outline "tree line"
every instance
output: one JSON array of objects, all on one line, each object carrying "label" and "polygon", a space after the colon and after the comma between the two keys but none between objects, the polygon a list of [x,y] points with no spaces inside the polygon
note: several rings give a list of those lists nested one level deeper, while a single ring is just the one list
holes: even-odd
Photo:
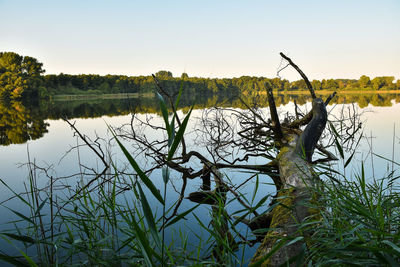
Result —
[{"label": "tree line", "polygon": [[[191,94],[202,93],[207,93],[227,95],[252,95],[265,94],[265,83],[269,83],[273,89],[280,91],[297,91],[308,90],[304,81],[300,80],[291,82],[285,79],[276,78],[256,77],[244,76],[237,78],[212,78],[190,77],[185,73],[178,77],[173,77],[170,71],[159,71],[156,75],[163,85],[163,87],[173,92],[177,92],[182,85],[185,93]],[[155,91],[155,84],[152,76],[138,76],[108,75],[104,76],[88,74],[70,75],[62,73],[58,75],[48,75],[44,76],[44,85],[48,90],[50,94],[100,93],[146,93]],[[395,81],[393,76],[376,77],[372,79],[364,75],[358,79],[323,79],[322,81],[316,80],[311,81],[312,86],[316,91],[325,90],[360,90],[371,91],[400,90],[400,80]]]},{"label": "tree line", "polygon": [[[147,76],[108,75],[84,74],[74,75],[61,73],[57,75],[52,74],[44,75],[43,64],[36,59],[28,56],[21,56],[13,52],[0,52],[0,98],[10,98],[15,99],[29,97],[49,98],[53,95],[78,94],[105,94],[128,93],[145,93],[154,92],[156,86],[151,75]],[[308,90],[304,80],[300,80],[291,82],[286,79],[244,76],[237,78],[212,78],[190,77],[185,72],[179,77],[173,77],[171,72],[162,70],[156,73],[156,77],[160,80],[162,86],[171,92],[177,92],[182,85],[185,93],[190,94],[253,95],[265,94],[265,83],[269,84],[273,89],[280,91],[295,91]],[[372,79],[364,75],[357,79],[327,79],[310,81],[316,91],[325,90],[372,90],[376,91],[391,90],[400,90],[400,79],[395,82],[395,78],[391,76],[376,77]]]}]

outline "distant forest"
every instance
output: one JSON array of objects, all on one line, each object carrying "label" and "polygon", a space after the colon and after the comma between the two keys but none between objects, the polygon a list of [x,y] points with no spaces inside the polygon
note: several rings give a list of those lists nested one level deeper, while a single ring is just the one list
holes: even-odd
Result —
[{"label": "distant forest", "polygon": [[[102,94],[133,93],[146,94],[155,90],[155,84],[152,76],[99,75],[91,74],[69,75],[71,74],[44,75],[43,65],[34,58],[26,56],[21,56],[12,52],[0,52],[0,98],[9,98],[16,99],[26,97],[48,98],[55,95]],[[252,95],[260,95],[265,94],[265,83],[269,83],[277,91],[295,91],[308,90],[303,79],[291,82],[286,79],[244,76],[237,78],[211,78],[189,77],[185,72],[179,77],[174,77],[170,71],[160,71],[155,74],[165,89],[171,92],[177,92],[182,85],[185,93],[194,94]],[[310,81],[316,91],[323,90],[362,90],[369,91],[400,90],[400,80],[395,81],[393,76],[376,77],[372,79],[364,75],[357,79],[327,79]]]},{"label": "distant forest", "polygon": [[[308,90],[304,80],[300,80],[291,82],[286,79],[244,76],[237,78],[211,78],[189,77],[185,72],[179,77],[173,77],[171,72],[167,71],[158,71],[156,76],[162,83],[165,88],[172,91],[177,91],[182,84],[185,93],[202,93],[225,94],[234,95],[238,94],[251,95],[264,94],[265,90],[265,83],[269,83],[275,90],[282,91],[287,91]],[[104,76],[96,75],[76,75],[61,74],[57,75],[47,75],[43,76],[44,84],[51,94],[71,94],[84,92],[99,93],[142,93],[153,92],[155,88],[155,84],[152,76],[138,76],[108,75]],[[377,77],[371,80],[368,76],[363,76],[359,79],[333,79],[313,80],[311,83],[315,90],[400,90],[400,79],[394,84],[394,76],[384,77]]]}]

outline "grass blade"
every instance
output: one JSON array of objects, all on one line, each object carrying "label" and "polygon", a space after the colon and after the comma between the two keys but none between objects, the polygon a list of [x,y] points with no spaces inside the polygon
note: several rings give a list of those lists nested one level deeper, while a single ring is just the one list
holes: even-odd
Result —
[{"label": "grass blade", "polygon": [[37,242],[32,238],[28,236],[22,235],[18,235],[11,233],[0,233],[0,235],[2,235],[6,236],[15,240],[21,241],[25,243],[29,243],[33,244]]},{"label": "grass blade", "polygon": [[340,136],[331,122],[329,122],[330,127],[334,134],[336,138],[340,138]]},{"label": "grass blade", "polygon": [[1,179],[0,178],[0,182],[5,186],[18,198],[27,205],[27,206],[32,207],[30,203],[28,202],[13,190]]},{"label": "grass blade", "polygon": [[189,119],[192,111],[193,109],[193,105],[185,118],[180,126],[176,135],[169,151],[167,160],[171,160],[179,144],[179,143],[182,139]]},{"label": "grass blade", "polygon": [[168,112],[167,107],[163,98],[157,91],[156,93],[157,97],[159,101],[160,106],[162,114],[165,124],[168,135],[168,137],[171,137],[171,129],[169,123],[168,116]]},{"label": "grass blade", "polygon": [[197,208],[198,206],[202,204],[203,203],[200,203],[195,206],[189,209],[184,212],[183,212],[178,215],[166,225],[164,226],[167,227],[169,226],[172,225],[178,221],[182,219],[187,215]]},{"label": "grass blade", "polygon": [[19,257],[6,255],[4,254],[0,254],[0,261],[3,261],[11,264],[15,266],[20,266],[22,267],[29,266],[24,260],[23,262],[23,258]]},{"label": "grass blade", "polygon": [[27,221],[33,225],[35,225],[35,222],[30,218],[29,218],[26,216],[22,214],[21,213],[11,209],[7,207],[6,208],[15,214],[19,217],[26,221]]},{"label": "grass blade", "polygon": [[170,172],[168,167],[164,167],[163,169],[162,167],[162,175],[164,183],[167,184],[169,180],[170,174]]},{"label": "grass blade", "polygon": [[46,198],[40,205],[35,212],[35,215],[38,215],[44,206],[48,198]]},{"label": "grass blade", "polygon": [[344,168],[346,168],[351,161],[355,153],[355,151],[353,151],[352,155],[347,159],[345,163]]},{"label": "grass blade", "polygon": [[145,234],[141,229],[137,223],[133,220],[132,220],[135,231],[136,236],[139,240],[136,242],[139,246],[140,247],[146,262],[148,266],[153,266],[153,261],[152,263],[151,255],[155,255],[155,253],[153,249],[151,248],[147,238]]},{"label": "grass blade", "polygon": [[140,198],[144,215],[148,225],[151,234],[158,247],[161,248],[161,241],[157,231],[155,221],[153,216],[152,211],[144,193],[139,183],[137,185],[139,190]]},{"label": "grass blade", "polygon": [[180,88],[177,98],[175,102],[175,107],[177,110],[180,100],[183,90],[183,87],[184,79],[182,78],[180,86]]},{"label": "grass blade", "polygon": [[171,147],[173,141],[175,137],[175,114],[174,114],[171,120],[170,128],[171,130],[171,135],[169,136],[168,143],[168,147]]},{"label": "grass blade", "polygon": [[342,146],[340,145],[337,138],[335,138],[335,143],[338,150],[342,159],[344,159],[344,154]]},{"label": "grass blade", "polygon": [[[3,239],[10,244],[14,246],[25,259],[29,265],[29,266],[34,267],[38,267],[38,265],[25,253],[16,246],[8,239],[4,236],[2,236]],[[25,266],[27,265],[22,265]]]},{"label": "grass blade", "polygon": [[161,195],[157,189],[145,173],[141,170],[139,166],[127,150],[118,139],[115,134],[111,129],[110,126],[109,128],[117,142],[121,149],[133,168],[139,176],[142,181],[152,193],[160,203],[164,204],[164,201]]},{"label": "grass blade", "polygon": [[395,250],[397,255],[400,255],[400,247],[388,240],[385,240],[381,242],[388,245]]}]

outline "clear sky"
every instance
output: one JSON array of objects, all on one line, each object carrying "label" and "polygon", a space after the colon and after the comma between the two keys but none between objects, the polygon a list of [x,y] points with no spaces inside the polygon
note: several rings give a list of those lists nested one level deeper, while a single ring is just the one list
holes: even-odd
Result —
[{"label": "clear sky", "polygon": [[[286,0],[260,1],[244,0],[158,1],[54,0],[50,1],[34,0],[0,0],[0,51],[11,51],[34,57],[44,64],[47,73],[80,73],[140,75],[148,75],[159,70],[170,70],[176,77],[186,71],[190,76],[213,77],[238,77],[244,75],[274,77],[281,61],[279,52],[283,52],[293,59],[311,79],[336,78],[358,78],[364,74],[371,76],[393,76],[400,79],[400,0],[338,0],[332,1]],[[293,70],[285,70],[280,76],[290,80],[301,79]]]}]

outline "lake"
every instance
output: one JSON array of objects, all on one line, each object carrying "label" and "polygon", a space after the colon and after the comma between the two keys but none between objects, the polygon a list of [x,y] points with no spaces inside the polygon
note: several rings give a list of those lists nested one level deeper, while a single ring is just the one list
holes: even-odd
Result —
[{"label": "lake", "polygon": [[[17,193],[29,191],[28,178],[29,170],[28,161],[36,166],[32,171],[37,187],[49,189],[50,179],[53,179],[54,194],[63,199],[71,189],[88,183],[93,177],[94,173],[100,173],[104,167],[103,163],[62,118],[67,118],[87,138],[98,143],[104,153],[104,159],[108,162],[113,162],[116,168],[126,173],[126,179],[133,177],[133,172],[121,150],[112,139],[112,135],[108,127],[120,129],[115,132],[129,136],[132,114],[137,115],[132,126],[153,142],[166,137],[165,132],[157,128],[145,128],[141,122],[151,121],[152,125],[163,126],[163,120],[156,100],[152,98],[133,98],[129,99],[104,99],[81,101],[40,101],[33,103],[25,103],[17,102],[0,104],[0,179]],[[334,121],[343,114],[351,119],[347,124],[362,122],[363,136],[350,165],[344,168],[345,162],[352,152],[345,150],[345,157],[337,162],[335,168],[346,174],[349,179],[359,172],[363,161],[366,175],[369,179],[379,179],[398,168],[400,160],[400,118],[400,94],[338,94],[327,108],[329,115],[328,119]],[[216,115],[211,111],[214,106],[227,108],[219,114],[228,117],[234,112],[246,109],[242,102],[235,97],[227,98],[219,96],[187,96],[182,99],[180,114],[181,119],[185,116],[193,103],[194,107],[186,132],[187,148],[207,155],[207,148],[201,145],[208,140],[200,140],[204,129],[201,123],[206,117]],[[199,244],[199,236],[208,236],[207,231],[199,225],[193,216],[188,216],[187,220],[178,223],[166,232],[167,240],[173,240],[176,246],[185,242],[179,238],[179,229],[185,230],[191,247],[194,251]],[[13,227],[7,223],[19,217],[7,208],[15,210],[28,216],[28,211],[17,198],[9,199],[13,194],[2,184],[0,188],[1,215],[0,222],[2,232]],[[237,187],[241,194],[251,199],[255,186],[255,178],[247,181],[254,173],[225,169],[222,170],[232,187]],[[281,118],[295,110],[294,100],[304,113],[311,108],[309,96],[303,95],[280,94],[276,96],[276,101]],[[173,171],[167,189],[167,207],[173,205],[179,197],[182,184],[182,177]],[[128,139],[121,139],[143,169],[151,168],[154,164],[153,160],[146,159],[146,155]],[[267,175],[259,175],[260,185],[253,202],[257,203],[267,194],[273,195],[275,188]],[[263,113],[269,114],[265,95],[254,98],[249,97],[243,98],[249,105],[256,102]],[[195,214],[207,225],[210,221],[210,206],[202,205],[195,209]],[[156,188],[162,191],[164,186],[161,169],[156,169],[149,175]],[[227,212],[231,214],[243,208],[232,194],[228,194]],[[188,180],[185,195],[199,190],[202,182],[198,179]],[[158,214],[162,213],[161,207],[146,189],[153,211]],[[185,199],[179,209],[180,213],[196,205]],[[248,259],[255,251],[257,245],[252,247],[246,246],[244,253]],[[13,247],[2,240],[2,251],[16,251]],[[268,163],[264,159],[250,158],[248,163],[255,164]],[[243,235],[247,234],[247,227],[239,223],[236,229]],[[196,171],[202,168],[200,161],[193,161],[190,166]],[[257,209],[260,213],[266,209],[269,199],[264,205]],[[118,200],[124,202],[124,192],[122,188]],[[340,158],[336,148],[332,147],[331,152]],[[113,171],[108,170],[107,175],[114,178]],[[42,201],[46,194],[41,192]],[[91,186],[98,186],[97,180]]]}]

